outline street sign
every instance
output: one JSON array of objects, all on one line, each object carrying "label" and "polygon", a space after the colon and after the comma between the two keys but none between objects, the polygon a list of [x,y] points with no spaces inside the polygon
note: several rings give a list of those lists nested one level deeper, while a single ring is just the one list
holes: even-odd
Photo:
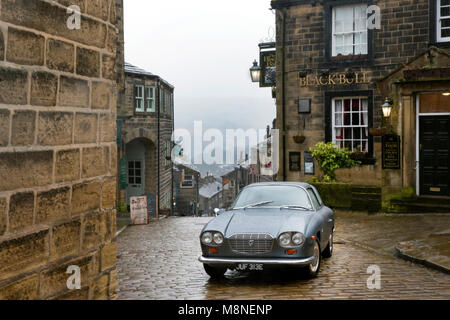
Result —
[{"label": "street sign", "polygon": [[139,225],[148,224],[148,208],[147,197],[145,196],[142,196],[138,197],[130,197],[130,211],[131,223],[134,225]]}]

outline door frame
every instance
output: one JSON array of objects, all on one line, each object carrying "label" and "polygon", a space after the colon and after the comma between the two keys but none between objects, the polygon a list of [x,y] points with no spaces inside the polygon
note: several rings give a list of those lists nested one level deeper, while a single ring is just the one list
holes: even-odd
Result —
[{"label": "door frame", "polygon": [[430,93],[435,93],[437,94],[445,92],[443,91],[441,92],[422,92],[415,95],[416,101],[416,195],[418,196],[422,195],[420,193],[421,186],[420,188],[420,117],[433,116],[450,116],[450,112],[446,113],[420,113],[420,96],[421,94]]}]

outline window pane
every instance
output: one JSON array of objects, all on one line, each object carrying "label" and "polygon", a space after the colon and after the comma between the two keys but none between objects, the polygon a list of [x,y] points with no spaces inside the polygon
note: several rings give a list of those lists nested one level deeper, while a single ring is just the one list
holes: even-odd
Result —
[{"label": "window pane", "polygon": [[352,113],[352,125],[356,125],[358,126],[360,125],[359,121],[360,115],[359,113]]},{"label": "window pane", "polygon": [[352,129],[350,128],[344,128],[344,138],[345,140],[349,140],[352,139]]},{"label": "window pane", "polygon": [[441,17],[445,17],[450,16],[450,7],[442,7],[441,10]]},{"label": "window pane", "polygon": [[444,38],[450,37],[450,29],[442,29],[441,32],[441,37]]},{"label": "window pane", "polygon": [[134,183],[138,184],[141,184],[141,178],[140,177],[136,177],[135,181],[137,181]]},{"label": "window pane", "polygon": [[335,131],[335,136],[336,140],[341,139],[343,139],[343,128],[336,128]]},{"label": "window pane", "polygon": [[130,161],[128,165],[130,169],[131,168],[134,168],[134,162]]},{"label": "window pane", "polygon": [[137,168],[141,168],[141,163],[139,162],[135,162],[135,167]]},{"label": "window pane", "polygon": [[344,125],[343,124],[343,114],[341,113],[336,113],[335,116],[335,125],[340,126]]},{"label": "window pane", "polygon": [[129,176],[129,184],[134,184],[135,182],[134,177],[133,176]]},{"label": "window pane", "polygon": [[335,111],[338,112],[343,112],[342,105],[342,100],[336,100],[335,103]]},{"label": "window pane", "polygon": [[445,28],[450,27],[450,19],[442,19],[441,23],[441,27]]},{"label": "window pane", "polygon": [[360,140],[361,138],[361,132],[362,128],[354,128],[353,131],[353,139],[356,140]]}]

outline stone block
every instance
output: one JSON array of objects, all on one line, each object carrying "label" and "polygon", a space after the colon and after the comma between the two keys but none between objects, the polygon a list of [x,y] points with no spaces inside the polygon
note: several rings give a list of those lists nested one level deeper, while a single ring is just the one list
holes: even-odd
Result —
[{"label": "stone block", "polygon": [[34,196],[33,192],[25,192],[12,195],[10,199],[9,216],[9,232],[12,233],[16,232],[21,231],[25,228],[33,225],[34,205]]},{"label": "stone block", "polygon": [[105,175],[107,171],[107,166],[108,162],[107,161],[108,157],[107,152],[107,148],[103,147],[96,147],[92,148],[87,148],[83,149],[82,156],[82,177],[85,178],[100,176]]},{"label": "stone block", "polygon": [[32,74],[31,83],[31,104],[41,106],[56,106],[56,98],[58,83],[58,77],[52,73],[44,72],[36,72]]},{"label": "stone block", "polygon": [[40,290],[40,294],[41,298],[46,298],[59,295],[66,294],[71,291],[67,288],[67,282],[69,278],[72,274],[66,272],[70,266],[77,266],[80,268],[81,278],[81,285],[83,286],[87,284],[89,278],[92,273],[92,258],[93,257],[89,256],[74,260],[71,261],[71,262],[59,265],[49,270],[44,271],[41,273]]},{"label": "stone block", "polygon": [[109,178],[104,180],[102,186],[102,208],[114,208],[116,203],[116,188],[117,186],[116,181],[116,177],[112,177],[114,178]]},{"label": "stone block", "polygon": [[100,123],[100,141],[103,142],[115,142],[116,140],[117,133],[116,122],[116,115],[114,114],[101,114],[99,119]]},{"label": "stone block", "polygon": [[80,149],[73,149],[71,150],[61,150],[56,153],[55,178],[56,182],[62,182],[78,180],[80,177]]},{"label": "stone block", "polygon": [[9,141],[10,131],[10,110],[0,109],[0,147],[4,147],[8,145]]},{"label": "stone block", "polygon": [[100,182],[96,181],[91,182],[78,184],[73,187],[72,200],[72,216],[77,215],[88,212],[94,211],[99,209],[100,205],[100,195],[101,189]]},{"label": "stone block", "polygon": [[116,263],[117,255],[117,241],[116,243],[115,241],[105,245],[101,250],[101,272],[102,272],[108,269],[115,267]]},{"label": "stone block", "polygon": [[49,191],[41,192],[37,193],[36,212],[36,224],[42,224],[49,223],[60,220],[70,218],[70,187],[62,187],[64,188],[53,189]]},{"label": "stone block", "polygon": [[19,280],[0,289],[0,300],[33,300],[38,298],[39,282],[39,274],[35,274]]},{"label": "stone block", "polygon": [[108,28],[108,32],[106,42],[106,48],[110,54],[116,54],[117,49],[118,33],[115,28],[109,27]]},{"label": "stone block", "polygon": [[87,286],[83,287],[79,290],[71,290],[67,292],[64,294],[57,296],[54,297],[55,300],[68,300],[72,301],[83,300],[88,300],[89,298],[89,288],[90,287]]},{"label": "stone block", "polygon": [[118,164],[117,155],[117,146],[115,143],[114,145],[110,147],[110,172],[112,175],[116,175],[118,170],[117,168]]},{"label": "stone block", "polygon": [[[67,26],[67,22],[68,16],[65,9],[55,6],[48,2],[40,1],[18,0],[2,0],[2,9],[0,13],[0,20],[25,27],[37,30],[72,40],[86,45],[104,48],[106,36],[106,25],[103,23],[84,16],[81,17],[81,29],[70,30]],[[78,0],[73,4],[82,2]]]},{"label": "stone block", "polygon": [[38,144],[43,145],[49,145],[51,146],[72,144],[73,113],[57,112],[39,112],[38,129]]},{"label": "stone block", "polygon": [[90,77],[99,77],[100,73],[100,56],[99,52],[93,50],[77,47],[77,55],[76,70],[77,74]]},{"label": "stone block", "polygon": [[89,250],[95,247],[99,246],[106,240],[107,230],[106,217],[105,213],[93,213],[84,216],[83,220],[82,231],[82,250]]},{"label": "stone block", "polygon": [[67,106],[85,108],[89,107],[89,98],[90,92],[88,82],[85,80],[68,77],[65,76],[61,76],[60,83],[59,101],[59,105],[63,106]]},{"label": "stone block", "polygon": [[97,141],[98,118],[97,114],[81,113],[77,113],[75,119],[75,135],[74,139],[76,144],[89,143],[96,143]]},{"label": "stone block", "polygon": [[50,256],[51,260],[57,260],[62,259],[68,256],[78,254],[80,246],[81,228],[81,222],[78,220],[70,222],[64,224],[53,227],[53,231],[51,241],[51,251]]},{"label": "stone block", "polygon": [[91,0],[87,2],[87,12],[88,14],[96,17],[101,19],[105,21],[108,21],[109,13],[109,7],[110,1],[108,0]]},{"label": "stone block", "polygon": [[[0,191],[13,190],[19,188],[26,188],[50,184],[52,182],[53,160],[53,151],[35,151],[33,152],[20,152],[0,153]],[[14,176],[14,180],[10,178]]]},{"label": "stone block", "polygon": [[0,198],[0,237],[4,235],[5,234],[7,225],[6,224],[7,220],[8,208],[7,203],[7,199],[5,198]]},{"label": "stone block", "polygon": [[69,7],[74,5],[79,7],[81,12],[86,12],[85,1],[86,0],[57,0],[59,1],[56,1],[62,5]]},{"label": "stone block", "polygon": [[110,99],[112,90],[111,88],[111,84],[107,82],[101,82],[96,81],[92,82],[92,91],[91,108],[96,109],[100,109],[109,110],[110,108]]},{"label": "stone block", "polygon": [[44,63],[45,37],[31,32],[16,29],[9,26],[8,31],[8,35],[7,52],[6,59],[11,62],[24,65],[43,65]]},{"label": "stone block", "polygon": [[23,105],[27,104],[27,80],[28,76],[26,71],[5,67],[0,67],[0,103],[6,104]]},{"label": "stone block", "polygon": [[46,264],[49,254],[49,234],[48,230],[43,231],[18,238],[1,242],[0,245],[0,281],[7,279],[18,274],[27,272],[40,267]]},{"label": "stone block", "polygon": [[116,295],[118,284],[118,273],[116,269],[115,269],[111,271],[109,275],[109,295],[110,299],[114,300],[118,297]]},{"label": "stone block", "polygon": [[110,275],[106,274],[101,276],[93,282],[92,295],[92,299],[95,300],[107,300],[108,298],[109,288],[109,276]]},{"label": "stone block", "polygon": [[4,35],[2,30],[0,30],[0,60],[4,60],[5,48],[4,39]]},{"label": "stone block", "polygon": [[48,39],[47,46],[47,64],[48,68],[72,73],[74,72],[74,45],[61,41],[53,39]]},{"label": "stone block", "polygon": [[117,79],[116,65],[115,67],[116,61],[116,56],[102,55],[102,77],[106,79],[113,80]]},{"label": "stone block", "polygon": [[35,134],[36,112],[27,110],[25,111],[19,110],[21,111],[15,111],[12,118],[12,125],[11,144],[14,146],[22,146],[33,145],[34,141]]}]

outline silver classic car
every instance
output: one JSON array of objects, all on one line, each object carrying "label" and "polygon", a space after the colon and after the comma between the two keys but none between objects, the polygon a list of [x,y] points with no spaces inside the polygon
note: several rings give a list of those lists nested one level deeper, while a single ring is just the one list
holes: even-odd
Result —
[{"label": "silver classic car", "polygon": [[324,205],[320,196],[315,187],[305,183],[288,182],[255,183],[243,189],[232,206],[228,211],[216,211],[217,217],[210,221],[203,229],[200,235],[202,254],[199,258],[209,276],[213,278],[222,277],[228,269],[243,270],[262,270],[267,267],[282,266],[298,267],[308,277],[315,277],[319,271],[322,257],[331,257],[333,249],[333,236],[335,229],[335,219],[333,211]]}]

